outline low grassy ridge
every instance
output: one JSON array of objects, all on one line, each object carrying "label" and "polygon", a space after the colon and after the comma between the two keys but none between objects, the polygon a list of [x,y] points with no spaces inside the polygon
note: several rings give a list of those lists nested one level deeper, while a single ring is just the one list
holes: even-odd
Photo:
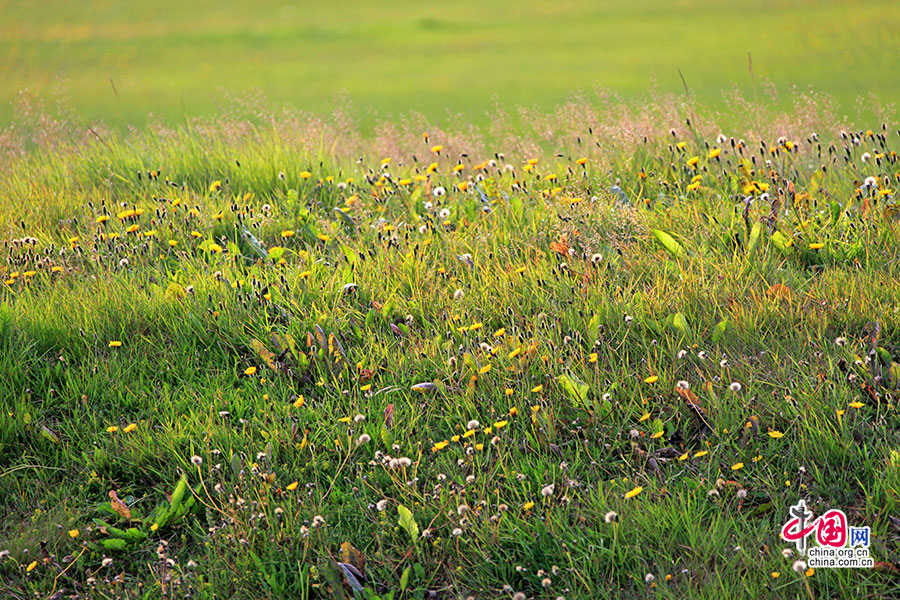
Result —
[{"label": "low grassy ridge", "polygon": [[[606,594],[637,598],[888,598],[898,591],[900,461],[896,402],[900,375],[900,252],[896,202],[898,134],[888,126],[853,127],[794,113],[756,119],[750,105],[744,129],[724,132],[685,103],[671,102],[637,114],[570,105],[547,117],[548,128],[503,139],[428,126],[382,128],[374,139],[314,121],[195,121],[178,129],[111,135],[95,129],[51,136],[10,156],[0,177],[3,250],[0,325],[0,591],[2,597],[195,598],[373,597],[390,598],[587,598]],[[807,570],[778,535],[790,507],[802,497],[817,514],[840,507],[854,526],[871,526],[875,569]]]}]

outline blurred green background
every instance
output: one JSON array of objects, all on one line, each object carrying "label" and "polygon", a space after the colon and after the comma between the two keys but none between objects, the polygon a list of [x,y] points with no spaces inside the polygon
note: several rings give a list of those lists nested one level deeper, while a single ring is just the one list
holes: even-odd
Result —
[{"label": "blurred green background", "polygon": [[679,67],[696,99],[713,109],[724,104],[722,93],[736,86],[753,99],[754,89],[747,65],[750,51],[757,80],[774,82],[785,104],[792,86],[815,89],[835,97],[841,114],[858,115],[857,98],[874,94],[884,102],[898,97],[900,56],[900,1],[738,1],[709,2],[676,0],[616,1],[611,0],[403,2],[391,1],[289,2],[175,1],[137,2],[43,0],[0,3],[0,126],[14,119],[17,94],[25,88],[52,108],[59,101],[80,117],[113,125],[143,125],[149,120],[169,122],[216,113],[230,95],[257,91],[277,108],[285,105],[314,112],[330,113],[337,95],[346,91],[363,123],[416,110],[433,119],[446,118],[450,111],[479,124],[496,98],[503,106],[553,107],[574,92],[605,88],[635,102],[655,92],[682,92]]}]

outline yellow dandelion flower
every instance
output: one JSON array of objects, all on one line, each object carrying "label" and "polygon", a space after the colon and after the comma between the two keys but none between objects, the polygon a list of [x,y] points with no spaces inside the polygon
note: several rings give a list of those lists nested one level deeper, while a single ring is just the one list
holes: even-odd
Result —
[{"label": "yellow dandelion flower", "polygon": [[244,370],[244,375],[249,376],[250,376],[254,375],[257,371],[257,367],[255,366],[250,366]]},{"label": "yellow dandelion flower", "polygon": [[304,171],[300,172],[300,177],[304,179],[310,178],[312,175],[312,173],[308,171]]},{"label": "yellow dandelion flower", "polygon": [[479,369],[479,374],[484,374],[488,373],[491,369],[491,364],[487,364],[485,365]]},{"label": "yellow dandelion flower", "polygon": [[159,526],[159,524],[158,523],[154,523],[150,526],[150,530],[154,532],[158,530]]},{"label": "yellow dandelion flower", "polygon": [[772,430],[768,432],[769,437],[776,439],[783,437],[783,433],[779,431],[775,430]]},{"label": "yellow dandelion flower", "polygon": [[280,233],[282,238],[287,238],[291,237],[295,235],[295,231],[293,230],[284,230]]},{"label": "yellow dandelion flower", "polygon": [[212,182],[209,188],[209,192],[213,192],[219,190],[222,186],[222,182],[219,180],[217,180]]},{"label": "yellow dandelion flower", "polygon": [[815,242],[817,243],[811,243],[809,244],[809,248],[813,250],[823,249],[825,244],[820,242]]},{"label": "yellow dandelion flower", "polygon": [[853,408],[860,408],[864,406],[864,403],[857,401],[856,401],[849,403],[849,406]]},{"label": "yellow dandelion flower", "polygon": [[661,431],[657,431],[650,436],[651,439],[655,439],[660,438],[663,434],[665,432]]},{"label": "yellow dandelion flower", "polygon": [[596,363],[598,359],[598,354],[596,353],[591,353],[588,358],[589,359],[589,363]]},{"label": "yellow dandelion flower", "polygon": [[137,428],[137,424],[136,423],[132,423],[128,425],[123,429],[124,434],[125,433],[129,433],[133,431]]},{"label": "yellow dandelion flower", "polygon": [[543,384],[540,384],[532,388],[531,392],[534,393],[539,393],[543,391]]},{"label": "yellow dandelion flower", "polygon": [[517,416],[518,412],[518,411],[517,407],[511,407],[509,410],[509,414],[512,418],[513,417]]},{"label": "yellow dandelion flower", "polygon": [[695,453],[693,457],[695,458],[699,458],[704,456],[708,454],[708,451],[703,450],[696,453]]},{"label": "yellow dandelion flower", "polygon": [[119,429],[119,427],[114,425],[106,427],[106,431],[109,433],[114,433],[118,431]]},{"label": "yellow dandelion flower", "polygon": [[654,375],[645,378],[644,383],[650,384],[654,383],[658,380],[658,376]]},{"label": "yellow dandelion flower", "polygon": [[712,148],[708,153],[708,158],[713,159],[718,157],[721,153],[721,149],[719,148]]},{"label": "yellow dandelion flower", "polygon": [[301,394],[293,404],[293,408],[300,408],[304,405],[305,401],[304,397]]},{"label": "yellow dandelion flower", "polygon": [[517,357],[522,351],[522,347],[518,347],[512,351],[508,354],[508,358],[512,359],[513,358]]},{"label": "yellow dandelion flower", "polygon": [[450,441],[444,440],[434,444],[433,449],[435,451],[439,451],[445,448],[449,445]]},{"label": "yellow dandelion flower", "polygon": [[494,428],[499,429],[500,429],[504,427],[508,424],[508,420],[501,420],[494,423]]},{"label": "yellow dandelion flower", "polygon": [[532,501],[527,501],[523,506],[523,510],[528,511],[532,509],[535,505],[536,504]]},{"label": "yellow dandelion flower", "polygon": [[30,572],[36,568],[38,564],[38,560],[33,560],[27,567],[25,571]]},{"label": "yellow dandelion flower", "polygon": [[742,469],[744,467],[744,463],[743,462],[739,462],[731,466],[731,470],[735,471],[738,470]]},{"label": "yellow dandelion flower", "polygon": [[629,499],[635,497],[642,492],[642,486],[638,486],[627,492],[624,496],[625,499]]},{"label": "yellow dandelion flower", "polygon": [[647,413],[645,413],[639,418],[639,422],[643,422],[647,420],[651,417],[651,415],[648,411]]},{"label": "yellow dandelion flower", "polygon": [[693,168],[697,165],[699,161],[699,157],[698,156],[694,156],[690,158],[686,161],[687,165]]},{"label": "yellow dandelion flower", "polygon": [[287,491],[292,491],[296,490],[299,484],[299,482],[298,481],[294,481],[286,486]]},{"label": "yellow dandelion flower", "polygon": [[122,342],[118,340],[113,340],[109,342],[108,346],[111,347],[120,347],[122,346]]},{"label": "yellow dandelion flower", "polygon": [[360,387],[361,391],[365,392],[370,390],[372,388],[372,384],[367,384]]},{"label": "yellow dandelion flower", "polygon": [[433,152],[439,154],[443,149],[443,145],[436,145],[431,148],[432,153]]},{"label": "yellow dandelion flower", "polygon": [[68,531],[68,534],[70,538],[74,539],[78,537],[80,533],[81,532],[77,529],[73,529]]}]

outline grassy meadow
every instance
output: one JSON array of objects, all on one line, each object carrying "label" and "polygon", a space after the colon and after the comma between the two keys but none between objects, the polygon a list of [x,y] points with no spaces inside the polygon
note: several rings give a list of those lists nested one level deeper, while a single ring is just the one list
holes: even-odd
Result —
[{"label": "grassy meadow", "polygon": [[[48,130],[6,131],[7,162],[0,176],[4,262],[0,270],[0,596],[7,598],[590,598],[888,598],[898,593],[900,279],[897,132],[889,126],[851,127],[815,97],[797,96],[790,112],[744,102],[739,130],[724,129],[684,97],[663,96],[639,109],[574,103],[524,114],[532,129],[508,130],[502,113],[491,131],[411,120],[364,136],[352,122],[274,112],[255,121],[227,115],[119,134],[38,118]],[[803,497],[815,512],[844,509],[852,526],[870,526],[876,569],[807,569],[778,536],[790,506]]]},{"label": "grassy meadow", "polygon": [[[725,3],[652,0],[637,3],[606,0],[454,2],[452,6],[397,1],[324,3],[203,1],[138,3],[103,0],[88,3],[51,0],[42,2],[0,1],[0,124],[16,123],[23,115],[20,97],[40,99],[50,109],[119,128],[219,114],[224,99],[258,89],[272,104],[321,114],[330,111],[336,97],[349,95],[356,115],[368,126],[415,111],[441,123],[454,119],[486,126],[495,99],[508,108],[519,105],[552,109],[574,92],[614,91],[639,106],[652,93],[682,92],[680,69],[694,97],[712,110],[728,109],[732,84],[751,97],[768,98],[768,81],[783,93],[777,104],[783,110],[790,108],[787,92],[793,85],[803,92],[810,86],[832,93],[842,114],[882,121],[877,105],[857,106],[857,97],[874,94],[886,103],[900,94],[900,85],[892,74],[900,67],[900,39],[892,25],[900,16],[900,5],[889,0],[855,1],[737,0]],[[748,64],[748,52],[753,58],[752,76]]]}]

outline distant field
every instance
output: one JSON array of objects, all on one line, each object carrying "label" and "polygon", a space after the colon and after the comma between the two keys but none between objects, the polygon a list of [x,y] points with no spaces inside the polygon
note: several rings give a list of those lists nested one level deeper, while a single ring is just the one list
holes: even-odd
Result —
[{"label": "distant field", "polygon": [[744,0],[722,3],[653,0],[639,3],[582,0],[498,2],[410,3],[396,1],[324,3],[215,2],[87,3],[55,1],[43,2],[0,2],[0,125],[14,119],[13,102],[24,87],[53,105],[57,93],[76,115],[117,125],[141,125],[151,113],[164,122],[216,112],[227,95],[258,89],[276,106],[283,103],[315,112],[329,112],[336,94],[347,91],[364,123],[373,121],[373,110],[382,118],[417,110],[432,118],[445,118],[448,110],[479,123],[495,95],[504,105],[554,106],[575,90],[590,92],[598,85],[637,100],[652,87],[664,92],[681,92],[680,67],[697,99],[715,109],[723,106],[722,90],[737,84],[749,98],[754,94],[746,56],[752,51],[755,74],[784,90],[811,85],[834,96],[843,112],[856,115],[856,97],[875,92],[882,100],[898,96],[900,85],[894,74],[900,64],[900,37],[889,27],[900,15],[897,2],[756,2]]}]

